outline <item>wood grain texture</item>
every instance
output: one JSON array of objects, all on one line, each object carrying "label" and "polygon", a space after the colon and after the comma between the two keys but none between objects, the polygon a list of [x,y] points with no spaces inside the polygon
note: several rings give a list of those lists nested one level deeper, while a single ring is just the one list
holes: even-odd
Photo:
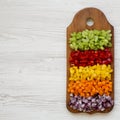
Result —
[{"label": "wood grain texture", "polygon": [[[71,65],[70,64],[69,60],[70,54],[72,50],[69,46],[70,44],[69,45],[69,40],[71,36],[71,33],[76,32],[82,32],[82,31],[87,29],[90,30],[95,30],[93,29],[100,30],[111,30],[112,35],[111,42],[112,40],[112,45],[111,52],[113,57],[113,61],[112,62],[111,67],[113,70],[114,71],[114,28],[108,21],[106,17],[103,12],[96,8],[92,8],[93,7],[89,8],[85,8],[81,10],[77,13],[75,15],[72,22],[67,28],[67,51],[66,49],[67,53],[66,52],[67,60],[67,75],[66,96],[66,104],[67,108],[70,112],[77,113],[83,113],[77,110],[72,110],[74,109],[70,108],[69,104],[70,98],[69,93],[67,91],[69,82],[70,72],[69,70]],[[111,96],[114,101],[114,72],[113,72],[111,76],[113,85],[112,87],[113,91],[110,96]],[[92,26],[88,26],[87,24],[87,20],[89,19],[91,19],[95,22],[94,23]],[[107,109],[101,113],[106,113],[111,111],[113,107],[110,107],[112,108]],[[94,111],[90,112],[90,114],[99,112],[97,111]]]},{"label": "wood grain texture", "polygon": [[[51,0],[0,0],[0,120],[65,120],[103,120],[101,119],[110,120],[117,120],[120,116],[120,80],[120,57],[119,53],[120,39],[120,18],[119,14],[120,8],[120,0],[104,0],[106,1],[96,0],[89,1],[87,0]],[[66,108],[66,68],[66,28],[72,21],[73,17],[77,11],[86,7],[90,7],[90,6],[99,8],[104,12],[110,22],[115,28],[115,93],[115,105],[113,110],[108,114],[95,114],[91,116],[84,114],[73,114],[69,112]]]}]

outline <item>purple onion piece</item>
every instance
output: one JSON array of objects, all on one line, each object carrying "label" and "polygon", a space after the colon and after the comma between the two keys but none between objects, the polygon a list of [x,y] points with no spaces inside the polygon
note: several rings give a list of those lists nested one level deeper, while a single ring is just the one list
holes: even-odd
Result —
[{"label": "purple onion piece", "polygon": [[110,96],[106,96],[106,99],[110,101],[111,99],[111,97]]},{"label": "purple onion piece", "polygon": [[90,100],[92,99],[92,98],[91,96],[86,99]]},{"label": "purple onion piece", "polygon": [[84,103],[88,103],[88,100],[86,99],[83,100]]},{"label": "purple onion piece", "polygon": [[98,108],[100,111],[102,109],[102,105],[99,105]]},{"label": "purple onion piece", "polygon": [[71,92],[70,97],[73,97],[73,94]]},{"label": "purple onion piece", "polygon": [[81,108],[84,108],[85,106],[85,104],[83,104],[82,103]]},{"label": "purple onion piece", "polygon": [[91,106],[91,102],[88,102],[87,105],[90,109]]},{"label": "purple onion piece", "polygon": [[82,102],[82,101],[80,100],[78,101],[81,106]]},{"label": "purple onion piece", "polygon": [[94,97],[91,101],[91,102],[95,102],[96,100]]},{"label": "purple onion piece", "polygon": [[96,101],[98,104],[102,101],[100,99],[96,99]]},{"label": "purple onion piece", "polygon": [[74,97],[71,101],[72,105],[73,104],[77,101],[76,100]]},{"label": "purple onion piece", "polygon": [[93,108],[96,107],[97,104],[96,103],[92,103],[92,105],[91,105]]},{"label": "purple onion piece", "polygon": [[104,111],[105,109],[103,106],[100,110],[100,111]]},{"label": "purple onion piece", "polygon": [[71,107],[75,110],[78,108],[75,106]]},{"label": "purple onion piece", "polygon": [[106,104],[107,109],[108,108],[112,106],[111,105],[108,101]]},{"label": "purple onion piece", "polygon": [[83,111],[83,109],[81,107],[77,110],[82,111]]},{"label": "purple onion piece", "polygon": [[104,102],[102,102],[102,106],[105,107],[106,105],[106,103]]},{"label": "purple onion piece", "polygon": [[105,103],[107,101],[105,100],[107,99],[103,98],[100,100]]},{"label": "purple onion piece", "polygon": [[70,105],[71,108],[74,106]]},{"label": "purple onion piece", "polygon": [[113,106],[114,105],[114,101],[112,100],[110,100],[111,105]]}]

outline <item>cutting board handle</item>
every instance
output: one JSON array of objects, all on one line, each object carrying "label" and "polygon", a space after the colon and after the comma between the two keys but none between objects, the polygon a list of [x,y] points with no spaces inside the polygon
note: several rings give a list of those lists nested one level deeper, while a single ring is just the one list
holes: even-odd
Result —
[{"label": "cutting board handle", "polygon": [[[72,26],[72,30],[73,30],[77,32],[78,32],[80,28],[81,30],[88,29],[96,29],[100,30],[102,29],[106,30],[107,29],[111,29],[112,26],[108,21],[106,17],[103,12],[96,8],[86,8],[82,10],[81,10],[77,13],[76,14],[73,19],[72,23],[68,26],[68,28],[69,30]],[[94,24],[90,26],[88,24],[87,26],[87,21],[91,19],[92,21],[93,19]],[[74,31],[70,31],[72,32]]]}]

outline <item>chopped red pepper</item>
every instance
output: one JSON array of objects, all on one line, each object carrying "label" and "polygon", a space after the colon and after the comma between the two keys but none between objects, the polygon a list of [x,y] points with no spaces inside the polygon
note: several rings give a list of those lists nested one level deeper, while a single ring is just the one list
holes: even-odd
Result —
[{"label": "chopped red pepper", "polygon": [[78,50],[76,51],[72,51],[70,55],[70,63],[77,66],[83,66],[94,65],[98,63],[100,64],[104,64],[108,65],[106,64],[111,64],[112,60],[112,54],[109,48],[104,49],[106,50],[96,50],[98,51],[90,50],[82,51]]}]

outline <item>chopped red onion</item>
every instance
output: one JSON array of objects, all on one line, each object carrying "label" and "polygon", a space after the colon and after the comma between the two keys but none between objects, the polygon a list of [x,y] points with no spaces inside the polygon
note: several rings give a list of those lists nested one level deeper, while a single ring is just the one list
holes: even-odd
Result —
[{"label": "chopped red onion", "polygon": [[110,96],[103,95],[103,96],[98,95],[91,97],[86,98],[84,97],[79,96],[75,96],[72,94],[70,94],[70,100],[69,105],[72,109],[84,112],[99,111],[104,111],[104,110],[113,106],[114,102]]}]

